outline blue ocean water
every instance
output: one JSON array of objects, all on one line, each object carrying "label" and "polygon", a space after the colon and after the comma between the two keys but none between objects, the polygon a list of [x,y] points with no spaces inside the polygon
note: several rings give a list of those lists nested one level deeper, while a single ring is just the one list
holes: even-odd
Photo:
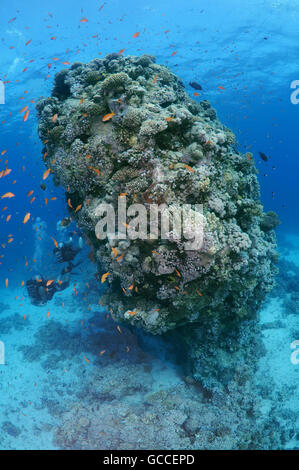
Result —
[{"label": "blue ocean water", "polygon": [[[61,435],[65,436],[70,428],[74,414],[82,415],[81,429],[89,428],[83,417],[96,406],[101,405],[103,428],[99,432],[99,448],[138,448],[138,439],[126,440],[115,433],[120,425],[109,422],[115,399],[118,403],[120,420],[125,420],[132,407],[139,417],[148,412],[145,398],[159,393],[182,394],[182,371],[176,361],[176,348],[165,340],[121,327],[121,335],[98,301],[101,288],[95,276],[95,266],[88,261],[88,246],[84,247],[78,258],[82,264],[75,270],[70,287],[58,295],[44,307],[36,307],[31,304],[23,283],[35,275],[55,276],[60,269],[53,261],[53,239],[61,242],[67,233],[57,229],[57,222],[68,216],[64,193],[47,178],[45,191],[40,186],[45,168],[42,159],[42,145],[38,137],[35,104],[39,96],[50,96],[55,73],[75,61],[87,62],[124,49],[124,54],[139,55],[146,53],[156,56],[157,63],[169,66],[183,81],[191,97],[195,93],[189,83],[196,80],[202,87],[198,100],[207,99],[217,111],[219,119],[236,134],[239,150],[252,152],[258,169],[262,203],[266,209],[276,211],[282,224],[277,229],[282,272],[261,314],[266,353],[260,365],[260,371],[266,370],[275,385],[278,397],[282,397],[282,422],[286,425],[288,412],[292,433],[286,440],[284,448],[298,448],[299,365],[291,362],[291,343],[299,339],[298,317],[299,235],[299,198],[297,146],[299,106],[291,103],[291,82],[299,80],[298,51],[299,0],[213,0],[191,0],[183,2],[177,0],[121,1],[114,0],[81,2],[52,0],[48,5],[32,0],[25,2],[13,0],[0,6],[1,41],[0,80],[5,84],[5,104],[0,104],[0,172],[8,168],[11,172],[0,179],[0,194],[12,192],[14,197],[0,199],[0,340],[5,347],[5,364],[0,365],[0,449],[46,449],[63,448]],[[183,448],[190,444],[179,433],[165,441],[165,448]],[[93,437],[79,443],[70,437],[64,448],[87,448]],[[163,435],[169,434],[173,423],[165,418],[159,425]],[[158,448],[159,444],[149,433],[146,443],[142,442],[139,447]],[[77,241],[80,235],[73,223],[66,230]],[[28,119],[24,122],[21,110],[28,106]],[[267,161],[260,159],[259,151],[269,156]],[[24,225],[24,216],[30,212],[30,220]],[[265,400],[265,408],[273,405]]]}]

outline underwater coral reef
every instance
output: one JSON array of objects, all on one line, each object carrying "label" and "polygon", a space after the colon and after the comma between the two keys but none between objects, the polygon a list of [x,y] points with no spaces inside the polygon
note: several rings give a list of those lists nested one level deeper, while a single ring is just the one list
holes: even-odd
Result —
[{"label": "underwater coral reef", "polygon": [[[182,81],[165,66],[157,65],[154,57],[145,54],[139,57],[111,54],[102,59],[96,59],[86,64],[78,62],[57,74],[51,97],[40,99],[37,105],[40,137],[44,145],[43,152],[45,163],[53,175],[55,184],[64,187],[69,212],[84,234],[92,252],[90,258],[96,262],[100,278],[107,288],[100,301],[111,313],[113,319],[155,334],[164,334],[171,343],[177,345],[177,355],[183,360],[188,384],[173,392],[178,397],[188,395],[188,386],[198,388],[198,410],[185,412],[178,418],[186,433],[190,435],[205,427],[204,420],[209,421],[209,432],[205,434],[206,442],[192,441],[192,445],[209,448],[270,448],[274,442],[281,446],[281,430],[275,428],[271,414],[260,414],[259,387],[255,378],[259,358],[264,354],[258,317],[258,311],[267,294],[273,288],[278,258],[274,228],[280,223],[274,212],[264,213],[260,198],[257,171],[250,153],[243,154],[238,151],[234,134],[217,119],[216,112],[207,101],[196,102],[186,93]],[[98,209],[104,203],[118,214],[121,210],[120,199],[131,205],[139,204],[147,208],[153,205],[165,208],[182,209],[180,216],[191,223],[184,232],[190,235],[192,216],[201,215],[204,221],[201,242],[197,249],[187,249],[182,237],[178,237],[173,225],[162,240],[160,227],[156,237],[151,236],[151,219],[147,220],[146,227],[150,231],[143,237],[128,237],[132,219],[125,220],[124,227],[118,227],[116,236],[107,229],[106,237],[100,236],[98,228],[104,212]],[[65,416],[66,423],[59,432],[59,441],[66,441],[66,447],[91,448],[93,438],[89,437],[89,445],[73,441],[66,428],[73,429],[74,415],[85,416],[84,407],[76,408]],[[151,436],[150,443],[141,443],[140,448],[157,445]],[[97,418],[89,418],[87,423],[101,421],[102,407]],[[224,417],[219,427],[214,419],[219,413]],[[132,421],[138,433],[139,418],[132,416]],[[215,441],[208,442],[210,435],[221,437]],[[201,414],[204,405],[207,417]],[[228,430],[233,421],[233,432]],[[171,445],[166,439],[163,446]]]},{"label": "underwater coral reef", "polygon": [[[117,320],[133,324],[155,334],[159,334],[191,322],[209,322],[217,319],[224,323],[253,318],[265,296],[272,289],[276,260],[274,227],[279,223],[273,213],[264,214],[259,198],[259,187],[254,164],[250,154],[241,154],[236,150],[235,135],[218,121],[215,111],[207,101],[195,102],[185,91],[182,81],[166,67],[156,64],[154,57],[148,55],[124,57],[120,54],[111,54],[102,59],[96,59],[87,64],[75,63],[67,70],[62,70],[56,75],[52,96],[39,101],[37,107],[39,119],[39,135],[44,144],[43,152],[47,166],[53,172],[55,184],[64,186],[69,210],[92,245],[100,274],[106,273],[105,280],[109,287],[102,299]],[[124,195],[129,204],[157,205],[164,204],[178,209],[187,203],[190,208],[189,214],[182,212],[186,219],[196,213],[198,205],[202,207],[205,223],[202,242],[198,250],[186,249],[181,238],[177,238],[172,230],[165,239],[150,237],[131,239],[125,236],[100,238],[96,236],[96,227],[100,220],[99,205],[104,202],[119,212],[118,201],[120,195]],[[118,227],[118,234],[124,235],[123,227]]]}]

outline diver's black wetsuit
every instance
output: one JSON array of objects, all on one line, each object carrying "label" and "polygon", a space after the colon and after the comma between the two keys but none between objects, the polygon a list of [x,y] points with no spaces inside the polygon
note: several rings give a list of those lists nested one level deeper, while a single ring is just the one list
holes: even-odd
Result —
[{"label": "diver's black wetsuit", "polygon": [[56,257],[59,263],[69,262],[73,261],[76,256],[80,250],[81,249],[74,249],[71,244],[64,244],[60,247],[58,247],[53,250]]},{"label": "diver's black wetsuit", "polygon": [[50,300],[52,299],[56,292],[65,290],[69,285],[69,280],[60,283],[54,282],[48,286],[47,285],[48,280],[42,278],[39,280],[34,279],[32,280],[28,280],[26,283],[27,290],[32,304],[38,306],[46,304]]}]

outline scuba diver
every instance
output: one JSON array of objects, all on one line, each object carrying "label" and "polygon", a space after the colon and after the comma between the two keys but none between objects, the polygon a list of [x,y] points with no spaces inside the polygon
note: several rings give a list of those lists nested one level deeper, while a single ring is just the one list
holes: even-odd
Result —
[{"label": "scuba diver", "polygon": [[36,306],[40,306],[44,305],[53,298],[56,292],[59,292],[64,290],[69,286],[70,282],[70,274],[68,274],[63,282],[60,278],[57,282],[44,279],[42,276],[37,276],[33,279],[26,281],[26,287],[32,304]]},{"label": "scuba diver", "polygon": [[70,242],[64,243],[60,243],[58,247],[54,248],[53,252],[57,259],[58,263],[68,263],[67,265],[61,272],[62,275],[73,272],[71,271],[82,263],[80,262],[74,265],[72,262],[81,249],[80,247],[76,249],[73,247],[72,240],[68,241]]},{"label": "scuba diver", "polygon": [[58,263],[68,263],[67,266],[62,269],[61,276],[64,276],[64,280],[61,278],[56,281],[46,279],[39,275],[32,279],[27,281],[26,284],[27,291],[33,305],[39,306],[44,305],[53,298],[56,292],[60,292],[66,289],[70,283],[70,275],[75,267],[76,267],[82,263],[73,264],[72,262],[82,247],[75,249],[72,244],[72,239],[65,243],[60,243],[58,247],[54,248],[53,252],[57,259]]},{"label": "scuba diver", "polygon": [[58,247],[54,248],[53,252],[55,255],[59,263],[69,262],[73,261],[76,256],[79,252],[80,248],[77,249],[73,248],[72,242],[68,242],[70,243],[60,243]]}]

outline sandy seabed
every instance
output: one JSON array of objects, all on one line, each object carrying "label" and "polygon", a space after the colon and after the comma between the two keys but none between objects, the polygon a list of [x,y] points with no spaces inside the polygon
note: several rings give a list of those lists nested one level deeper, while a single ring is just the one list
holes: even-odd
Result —
[{"label": "sandy seabed", "polygon": [[[23,288],[1,289],[0,294],[0,339],[5,345],[5,365],[0,365],[0,449],[40,449],[83,448],[128,449],[141,448],[158,449],[201,448],[200,433],[210,433],[209,420],[213,418],[211,409],[205,427],[198,431],[192,410],[200,413],[199,391],[189,378],[184,376],[181,366],[174,360],[175,350],[162,338],[139,334],[115,323],[111,317],[98,303],[99,295],[93,273],[84,267],[84,274],[79,274],[69,288],[43,307],[32,306]],[[289,234],[280,247],[281,259],[287,263],[277,281],[278,287],[270,295],[259,315],[266,354],[261,358],[257,377],[267,387],[272,386],[271,399],[264,398],[261,413],[268,413],[275,403],[278,425],[291,426],[294,430],[291,437],[285,444],[285,448],[298,448],[299,412],[299,366],[291,363],[291,342],[299,339],[298,309],[296,312],[296,297],[285,288],[293,275],[295,281],[299,271],[299,237]],[[229,448],[232,443],[223,429],[218,432],[223,446]],[[211,437],[211,448],[218,448],[220,441]],[[280,284],[281,275],[284,281],[284,289]]]}]

